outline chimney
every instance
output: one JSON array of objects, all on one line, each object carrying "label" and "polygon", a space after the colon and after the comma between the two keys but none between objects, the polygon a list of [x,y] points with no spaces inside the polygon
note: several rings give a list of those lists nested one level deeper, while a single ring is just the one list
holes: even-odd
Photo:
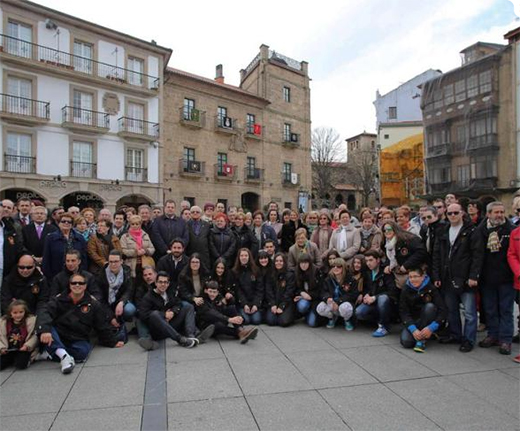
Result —
[{"label": "chimney", "polygon": [[216,66],[216,74],[215,81],[222,84],[224,83],[223,68],[222,64],[220,64]]}]

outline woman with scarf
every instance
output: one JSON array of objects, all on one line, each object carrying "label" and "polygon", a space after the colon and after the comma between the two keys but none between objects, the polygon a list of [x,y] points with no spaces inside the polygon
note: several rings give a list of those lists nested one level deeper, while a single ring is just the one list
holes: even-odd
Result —
[{"label": "woman with scarf", "polygon": [[380,229],[376,226],[374,222],[374,218],[373,214],[369,211],[364,211],[361,216],[362,223],[360,231],[361,239],[361,245],[359,251],[360,253],[364,253],[370,250],[375,250],[381,252],[382,233]]},{"label": "woman with scarf", "polygon": [[282,253],[277,253],[274,257],[274,279],[271,288],[266,291],[267,308],[265,317],[266,323],[270,326],[277,326],[286,327],[293,323],[294,319],[294,309],[295,283],[294,272],[288,269],[286,256]]},{"label": "woman with scarf", "polygon": [[299,228],[295,233],[295,244],[291,246],[288,252],[288,267],[291,271],[296,269],[299,258],[302,254],[306,254],[310,256],[314,265],[319,268],[322,264],[322,260],[317,245],[312,242],[307,240],[307,231],[303,228]]},{"label": "woman with scarf", "polygon": [[141,272],[143,266],[150,266],[155,267],[155,263],[152,257],[155,252],[155,249],[151,240],[147,233],[142,228],[142,220],[140,216],[136,215],[132,215],[129,220],[130,224],[128,232],[123,235],[120,240],[122,251],[126,258],[125,263],[130,267],[133,279],[134,277],[135,279],[137,271]]},{"label": "woman with scarf", "polygon": [[91,233],[88,229],[88,224],[85,218],[81,216],[78,216],[74,221],[74,226],[73,230],[78,234],[82,236],[87,243],[91,235]]},{"label": "woman with scarf", "polygon": [[303,316],[308,326],[313,327],[318,327],[323,319],[316,313],[316,308],[321,298],[321,293],[322,285],[321,280],[318,274],[318,270],[312,261],[310,255],[303,253],[299,258],[295,273],[295,295],[294,300],[296,307],[298,313]]},{"label": "woman with scarf", "polygon": [[88,207],[83,209],[80,213],[80,214],[85,220],[87,224],[87,229],[89,233],[89,237],[90,237],[95,234],[96,230],[97,230],[96,219],[96,213],[94,209]]},{"label": "woman with scarf", "polygon": [[311,236],[311,242],[317,245],[322,260],[324,260],[329,250],[330,239],[334,230],[331,226],[331,219],[327,211],[321,211],[319,215],[318,226],[314,230]]},{"label": "woman with scarf", "polygon": [[317,211],[310,211],[304,218],[309,236],[311,238],[314,231],[318,226],[319,224],[319,215]]},{"label": "woman with scarf", "polygon": [[279,215],[277,211],[278,210],[273,209],[269,210],[267,218],[267,225],[273,228],[275,232],[277,237],[279,236],[283,225],[282,224],[279,220]]},{"label": "woman with scarf", "polygon": [[117,250],[122,251],[119,238],[111,233],[112,224],[110,221],[100,220],[97,225],[97,230],[90,238],[87,245],[87,250],[89,258],[89,272],[96,275],[100,272],[103,267],[107,264],[110,251],[114,249]]},{"label": "woman with scarf", "polygon": [[394,221],[387,221],[382,224],[382,229],[384,236],[384,245],[383,245],[388,263],[384,270],[386,274],[394,273],[397,287],[402,289],[407,278],[410,268],[417,268],[426,266],[428,259],[428,254],[424,245],[420,237],[409,232],[402,230]]},{"label": "woman with scarf", "polygon": [[360,231],[351,222],[351,216],[348,210],[344,209],[339,212],[339,226],[332,234],[329,245],[329,249],[336,249],[339,253],[340,257],[346,261],[348,265],[353,256],[359,252],[361,241]]}]

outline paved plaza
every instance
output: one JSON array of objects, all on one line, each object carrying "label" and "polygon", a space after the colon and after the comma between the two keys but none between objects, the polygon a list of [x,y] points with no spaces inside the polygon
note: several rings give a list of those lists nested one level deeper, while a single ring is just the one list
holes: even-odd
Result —
[{"label": "paved plaza", "polygon": [[[476,348],[471,353],[461,354],[456,347],[431,342],[425,354],[400,348],[397,328],[388,336],[379,340],[370,336],[371,328],[361,327],[348,333],[340,327],[311,329],[299,323],[289,328],[272,328],[262,325],[257,339],[244,346],[228,339],[210,342],[190,350],[179,347],[169,340],[158,350],[147,353],[138,346],[134,336],[122,350],[96,347],[86,363],[77,365],[71,375],[60,375],[59,364],[38,362],[25,371],[14,372],[9,369],[0,373],[0,430],[275,430],[511,430],[520,429],[519,398],[520,366],[512,361],[513,356],[501,356],[496,348],[488,349]],[[518,355],[518,344],[514,344],[513,355]]]}]

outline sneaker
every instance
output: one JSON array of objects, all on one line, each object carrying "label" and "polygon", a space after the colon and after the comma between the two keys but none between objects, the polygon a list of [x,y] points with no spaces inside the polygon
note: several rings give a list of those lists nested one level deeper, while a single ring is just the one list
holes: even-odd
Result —
[{"label": "sneaker", "polygon": [[75,366],[75,362],[73,357],[67,354],[61,359],[61,372],[64,374],[70,374],[74,368]]},{"label": "sneaker", "polygon": [[459,351],[465,353],[472,351],[474,346],[473,345],[469,340],[464,340],[459,348]]},{"label": "sneaker", "polygon": [[346,331],[352,331],[354,330],[354,326],[350,320],[349,320],[345,322],[344,326]]},{"label": "sneaker", "polygon": [[421,341],[417,341],[415,345],[413,350],[416,352],[420,353],[424,353],[425,351],[426,346],[425,342]]},{"label": "sneaker", "polygon": [[36,356],[35,361],[52,361],[52,356],[45,350],[41,352]]},{"label": "sneaker", "polygon": [[330,318],[326,326],[327,329],[333,329],[335,327],[336,323],[337,317],[335,317],[331,319]]},{"label": "sneaker", "polygon": [[500,354],[505,355],[510,355],[511,353],[511,344],[509,343],[501,343],[500,345],[499,352]]},{"label": "sneaker", "polygon": [[196,337],[198,345],[199,344],[203,344],[213,335],[215,328],[216,327],[212,324],[199,333],[200,334]]},{"label": "sneaker", "polygon": [[513,361],[517,363],[520,363],[520,355],[517,355],[514,359],[513,357]]},{"label": "sneaker", "polygon": [[383,337],[387,335],[388,334],[388,330],[382,325],[380,323],[378,327],[372,334],[372,336],[375,337]]},{"label": "sneaker", "polygon": [[489,348],[493,346],[499,346],[499,344],[498,340],[489,336],[488,336],[479,342],[479,347],[485,348]]},{"label": "sneaker", "polygon": [[243,328],[239,331],[238,335],[240,343],[241,344],[245,344],[251,339],[255,338],[259,329],[256,327],[251,327],[253,328]]},{"label": "sneaker", "polygon": [[159,346],[159,344],[155,341],[150,338],[139,338],[138,343],[144,350],[149,351],[156,350]]},{"label": "sneaker", "polygon": [[192,348],[198,345],[198,340],[195,338],[180,337],[182,338],[179,340],[179,344],[183,347],[188,348]]}]

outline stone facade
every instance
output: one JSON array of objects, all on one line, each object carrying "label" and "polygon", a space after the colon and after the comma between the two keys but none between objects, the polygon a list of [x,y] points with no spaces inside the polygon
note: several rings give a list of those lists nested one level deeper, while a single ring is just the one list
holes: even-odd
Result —
[{"label": "stone facade", "polygon": [[240,87],[225,84],[221,66],[217,67],[217,77],[213,80],[174,69],[167,69],[165,73],[165,118],[162,130],[164,141],[164,197],[179,200],[186,199],[200,206],[207,202],[223,201],[228,205],[241,206],[248,210],[255,210],[263,207],[271,200],[278,202],[281,207],[306,208],[311,184],[310,149],[310,105],[309,82],[306,63],[292,60],[269,51],[268,46],[262,45],[259,54],[241,74]]}]

